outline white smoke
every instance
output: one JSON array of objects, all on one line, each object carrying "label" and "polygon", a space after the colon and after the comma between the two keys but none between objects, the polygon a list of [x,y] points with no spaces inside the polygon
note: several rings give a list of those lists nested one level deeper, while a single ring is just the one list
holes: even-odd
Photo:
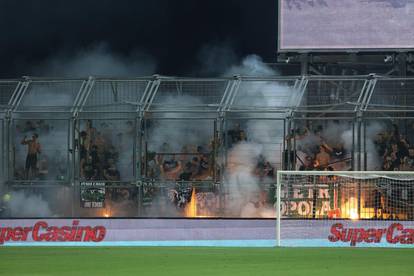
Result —
[{"label": "white smoke", "polygon": [[378,134],[386,129],[386,127],[384,123],[377,122],[373,122],[367,126],[365,131],[366,135],[366,146],[365,151],[367,154],[367,170],[376,171],[382,170],[382,157],[380,156],[375,144],[377,137],[378,139]]},{"label": "white smoke", "polygon": [[12,217],[51,217],[53,213],[50,209],[48,203],[39,195],[29,195],[21,191],[19,192],[10,192],[11,198],[9,204],[9,209],[10,207]]},{"label": "white smoke", "polygon": [[264,63],[261,57],[253,54],[248,56],[244,58],[241,64],[231,66],[224,75],[227,76],[241,75],[242,76],[276,76],[280,74],[274,70]]},{"label": "white smoke", "polygon": [[57,53],[40,64],[34,67],[33,72],[42,76],[55,77],[81,77],[92,76],[129,77],[136,77],[148,75],[152,75],[155,71],[156,67],[156,63],[152,57],[138,50],[133,51],[127,55],[121,55],[111,51],[110,47],[106,43],[102,42],[74,53]]},{"label": "white smoke", "polygon": [[[190,117],[189,115],[184,113],[166,112],[158,115],[158,119],[151,120],[151,125],[148,136],[148,142],[149,150],[157,152],[164,151],[163,147],[165,142],[167,143],[169,152],[181,152],[182,148],[187,145],[196,146],[206,146],[213,137],[213,121],[208,119],[202,120],[192,120],[191,117],[196,117],[203,118],[205,114],[192,113]],[[156,106],[171,109],[175,109],[178,107],[196,107],[203,104],[202,100],[199,98],[186,95],[178,96],[173,96],[174,91],[170,91],[170,95],[169,95],[157,102]],[[173,120],[167,120],[170,118],[176,118]]]},{"label": "white smoke", "polygon": [[[228,160],[227,169],[224,181],[228,194],[230,195],[229,204],[226,208],[234,215],[244,217],[275,216],[269,207],[257,205],[260,199],[260,181],[255,172],[259,160],[262,156],[276,167],[281,165],[282,155],[282,151],[281,147],[284,138],[283,121],[273,120],[254,120],[253,116],[245,122],[245,130],[247,137],[247,141],[239,143],[232,148],[228,154]],[[238,95],[234,103],[234,107],[242,109],[249,108],[271,108],[278,107],[285,108],[289,106],[291,97],[294,96],[294,92],[291,88],[272,81],[257,81],[255,82],[246,82],[239,88]],[[238,65],[233,66],[223,75],[228,76],[236,75],[249,76],[275,76],[279,75],[278,73],[263,62],[260,57],[253,55],[249,55]]]}]

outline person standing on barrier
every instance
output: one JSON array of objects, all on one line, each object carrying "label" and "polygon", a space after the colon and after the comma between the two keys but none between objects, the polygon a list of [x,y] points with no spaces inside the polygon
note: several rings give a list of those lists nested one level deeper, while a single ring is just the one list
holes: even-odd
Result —
[{"label": "person standing on barrier", "polygon": [[37,139],[38,135],[34,133],[31,140],[28,140],[26,135],[23,139],[21,143],[23,145],[27,145],[28,147],[28,151],[26,159],[25,168],[25,178],[28,179],[32,177],[37,175],[37,162],[38,156],[41,152],[41,146]]}]

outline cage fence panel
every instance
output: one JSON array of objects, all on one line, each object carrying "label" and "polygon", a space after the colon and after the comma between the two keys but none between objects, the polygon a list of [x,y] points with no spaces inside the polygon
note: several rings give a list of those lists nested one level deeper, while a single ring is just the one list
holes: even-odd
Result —
[{"label": "cage fence panel", "polygon": [[0,105],[2,106],[1,110],[7,109],[8,105],[9,105],[13,95],[18,87],[19,83],[19,81],[4,81],[0,80]]},{"label": "cage fence panel", "polygon": [[162,79],[155,95],[149,101],[151,105],[150,111],[163,110],[171,110],[175,111],[179,110],[184,111],[184,110],[191,111],[212,111],[217,110],[225,93],[228,83],[228,81],[224,79],[208,80],[174,80]]},{"label": "cage fence panel", "polygon": [[375,88],[373,92],[371,97],[369,98],[367,110],[372,111],[392,110],[395,112],[399,110],[407,110],[411,109],[414,105],[414,96],[412,92],[414,89],[414,79],[404,79],[400,78],[392,79],[383,79],[381,78],[376,81]]},{"label": "cage fence panel", "polygon": [[371,118],[365,120],[363,132],[364,138],[361,147],[364,154],[365,170],[401,171],[414,171],[414,150],[412,142],[414,142],[414,137],[413,120],[395,118],[391,118],[385,119]]},{"label": "cage fence panel", "polygon": [[353,137],[353,121],[341,119],[329,120],[324,119],[300,120],[295,119],[289,137],[293,146],[293,150],[289,158],[294,158],[296,166],[294,170],[328,170],[345,171],[352,169],[352,161],[354,148]]},{"label": "cage fence panel", "polygon": [[214,142],[214,120],[177,118],[173,119],[166,116],[166,118],[154,119],[150,119],[146,120],[146,136],[144,148],[146,153],[145,158],[145,168],[144,173],[146,178],[150,179],[167,180],[182,180],[186,181],[195,180],[213,180],[215,167]]},{"label": "cage fence panel", "polygon": [[283,108],[290,107],[294,100],[300,97],[299,91],[295,90],[294,87],[296,80],[294,79],[282,79],[280,80],[242,80],[238,88],[235,92],[233,98],[230,103],[232,110],[244,109],[251,110],[260,109]]},{"label": "cage fence panel", "polygon": [[363,78],[350,79],[345,77],[343,78],[326,78],[322,77],[315,77],[308,80],[307,85],[299,105],[301,109],[315,110],[319,112],[329,112],[329,113],[341,111],[353,111],[357,105],[367,80]]},{"label": "cage fence panel", "polygon": [[68,145],[68,120],[46,120],[42,119],[38,120],[34,119],[32,120],[13,120],[13,139],[12,143],[13,149],[13,179],[16,181],[37,181],[68,182],[68,164],[69,166],[68,154],[69,150]]},{"label": "cage fence panel", "polygon": [[21,99],[17,107],[16,112],[38,112],[42,113],[49,112],[68,112],[72,109],[83,82],[83,80],[67,80],[45,81],[40,81],[36,80],[30,82]]},{"label": "cage fence panel", "polygon": [[112,182],[129,181],[134,180],[135,166],[139,165],[134,163],[134,147],[136,136],[135,125],[135,121],[131,120],[101,119],[95,119],[93,120],[80,120],[79,139],[79,148],[80,176],[81,180],[103,180]]},{"label": "cage fence panel", "polygon": [[140,107],[141,101],[148,86],[150,80],[97,80],[93,82],[93,86],[87,91],[83,102],[82,111],[87,112],[100,112],[104,113],[117,112],[135,112]]}]

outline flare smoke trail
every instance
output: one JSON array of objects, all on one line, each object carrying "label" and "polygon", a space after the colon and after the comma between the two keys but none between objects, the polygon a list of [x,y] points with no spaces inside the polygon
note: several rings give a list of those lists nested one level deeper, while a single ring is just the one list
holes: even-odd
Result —
[{"label": "flare smoke trail", "polygon": [[[248,141],[239,143],[232,148],[228,154],[228,170],[224,177],[223,182],[230,197],[228,209],[232,215],[244,217],[263,217],[275,215],[270,206],[257,206],[256,203],[260,201],[260,193],[261,189],[258,177],[254,173],[260,157],[263,156],[265,160],[271,162],[276,169],[281,167],[282,151],[281,147],[284,137],[284,125],[283,121],[273,120],[256,120],[252,117],[246,121],[244,125]],[[288,107],[290,97],[295,96],[293,91],[290,87],[281,85],[275,82],[267,81],[259,82],[247,82],[240,87],[239,93],[234,105],[245,108],[252,107]],[[268,66],[256,55],[252,55],[245,58],[240,65],[232,66],[225,75],[264,76],[275,76],[279,74]]]}]

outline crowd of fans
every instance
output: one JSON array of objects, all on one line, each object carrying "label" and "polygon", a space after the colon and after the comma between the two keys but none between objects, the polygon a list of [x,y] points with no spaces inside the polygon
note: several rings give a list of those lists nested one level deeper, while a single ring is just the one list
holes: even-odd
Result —
[{"label": "crowd of fans", "polygon": [[101,123],[99,130],[93,126],[91,120],[87,120],[85,128],[80,133],[80,139],[79,143],[80,151],[80,170],[81,178],[87,180],[103,180],[116,182],[121,180],[122,177],[117,165],[120,161],[120,154],[126,150],[125,146],[127,146],[123,138],[124,135],[132,135],[133,127],[132,121],[127,121],[126,131],[125,133],[119,132],[114,139],[110,125],[105,122]]},{"label": "crowd of fans", "polygon": [[[142,163],[142,170],[147,178],[152,179],[174,181],[194,181],[211,180],[215,177],[220,178],[220,167],[217,158],[218,146],[225,140],[229,149],[242,142],[248,142],[248,134],[236,123],[226,134],[226,138],[217,136],[204,144],[196,145],[186,145],[176,154],[166,141],[157,152],[147,152]],[[17,153],[23,157],[15,161],[15,179],[19,180],[32,179],[43,180],[58,179],[63,180],[66,175],[67,161],[62,151],[57,148],[61,143],[54,148],[46,139],[55,131],[53,125],[43,120],[29,120],[16,124],[16,137],[20,137],[22,146]],[[93,125],[91,120],[87,120],[79,135],[80,171],[81,178],[85,180],[97,180],[120,181],[122,177],[118,167],[121,153],[129,151],[123,136],[130,134],[132,138],[132,121],[126,122],[126,128],[131,130],[124,133],[120,132],[115,135],[112,128],[104,121],[98,128]],[[351,170],[351,154],[345,147],[343,142],[330,142],[324,135],[324,130],[321,125],[313,129],[306,127],[294,131],[287,139],[295,140],[296,146],[295,158],[298,170]],[[381,163],[376,169],[387,171],[414,171],[414,144],[410,143],[407,133],[401,135],[398,125],[393,125],[388,130],[384,130],[379,133],[375,142]],[[263,156],[259,156],[256,168],[253,173],[261,179],[274,177],[275,173],[274,165],[267,161]]]},{"label": "crowd of fans", "polygon": [[[227,139],[221,139],[217,136],[209,142],[203,145],[184,145],[179,153],[172,153],[171,147],[168,143],[164,143],[158,152],[148,152],[146,158],[146,177],[150,179],[155,179],[181,181],[194,181],[211,180],[215,177],[220,178],[220,167],[216,159],[215,152],[223,140],[227,140],[227,146],[230,150],[236,144],[248,141],[246,133],[238,123],[233,128],[227,132]],[[266,178],[273,178],[275,174],[274,168],[270,162],[266,160],[264,156],[260,155],[257,159],[257,165],[252,173],[262,180]]]},{"label": "crowd of fans", "polygon": [[386,171],[414,171],[414,144],[410,143],[406,135],[401,134],[397,125],[392,125],[392,127],[390,130],[379,133],[376,142],[377,151],[382,159],[382,165],[380,169]]},{"label": "crowd of fans", "polygon": [[183,146],[180,153],[172,153],[171,146],[167,143],[163,144],[159,152],[147,152],[146,169],[146,177],[151,179],[172,180],[182,181],[209,180],[213,179],[214,152],[213,147],[214,142],[212,142],[206,146],[204,145],[195,146],[189,145]]},{"label": "crowd of fans", "polygon": [[337,140],[335,143],[331,143],[324,137],[323,126],[319,126],[313,131],[306,127],[302,130],[297,129],[293,135],[286,137],[289,139],[295,138],[296,149],[297,170],[327,170],[329,171],[340,170],[350,170],[350,153],[346,150],[343,142]]}]

